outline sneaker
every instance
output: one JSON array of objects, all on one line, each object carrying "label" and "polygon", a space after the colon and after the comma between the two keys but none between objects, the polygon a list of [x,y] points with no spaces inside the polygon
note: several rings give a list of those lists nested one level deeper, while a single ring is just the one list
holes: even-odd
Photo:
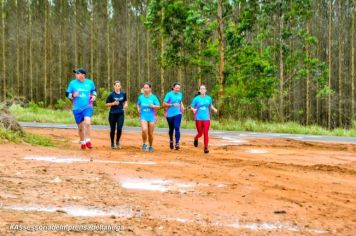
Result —
[{"label": "sneaker", "polygon": [[86,142],[86,147],[90,149],[94,148],[93,147],[91,142],[89,141],[90,142]]},{"label": "sneaker", "polygon": [[123,147],[118,143],[116,143],[117,148],[120,149]]},{"label": "sneaker", "polygon": [[153,148],[151,145],[148,149],[149,152],[152,153],[154,149]]},{"label": "sneaker", "polygon": [[198,147],[198,139],[194,139],[194,146],[197,147]]},{"label": "sneaker", "polygon": [[86,144],[81,144],[81,149],[84,150],[86,149]]},{"label": "sneaker", "polygon": [[204,152],[205,154],[209,153],[209,152],[208,148],[204,148]]},{"label": "sneaker", "polygon": [[148,145],[144,144],[142,146],[142,151],[147,151],[147,146]]},{"label": "sneaker", "polygon": [[173,141],[170,141],[170,149],[173,150],[174,148]]},{"label": "sneaker", "polygon": [[179,150],[180,148],[180,147],[179,143],[176,143],[175,148],[175,150]]},{"label": "sneaker", "polygon": [[118,148],[116,144],[112,144],[111,147],[113,149],[117,149]]}]

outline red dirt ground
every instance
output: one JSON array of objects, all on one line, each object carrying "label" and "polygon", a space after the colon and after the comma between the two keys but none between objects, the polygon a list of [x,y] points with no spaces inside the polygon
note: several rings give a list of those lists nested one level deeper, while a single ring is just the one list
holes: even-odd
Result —
[{"label": "red dirt ground", "polygon": [[[168,145],[166,134],[155,134],[155,153],[145,153],[140,150],[141,143],[140,134],[129,132],[123,133],[121,150],[112,150],[108,147],[108,131],[92,131],[94,150],[79,151],[77,130],[49,129],[26,129],[26,131],[51,137],[58,142],[58,146],[49,148],[20,144],[0,144],[0,235],[151,235],[356,235],[356,145],[308,142],[274,139],[258,139],[244,138],[246,143],[238,144],[217,138],[211,137],[210,155],[203,154],[202,148],[193,148],[191,135],[183,135],[181,151],[170,151]],[[10,224],[33,225],[94,225],[100,224],[121,226],[123,231],[47,232],[10,231]],[[80,158],[86,162],[61,163],[24,159],[37,157],[48,158]],[[100,216],[76,215],[70,214],[81,212],[76,207],[95,209],[108,214]],[[143,184],[152,179],[157,181],[149,186],[154,190],[126,188],[135,181],[135,188],[141,188]],[[276,210],[286,212],[283,214],[274,214]],[[53,209],[48,212],[39,210],[47,208]],[[97,162],[101,160],[113,163]]]}]

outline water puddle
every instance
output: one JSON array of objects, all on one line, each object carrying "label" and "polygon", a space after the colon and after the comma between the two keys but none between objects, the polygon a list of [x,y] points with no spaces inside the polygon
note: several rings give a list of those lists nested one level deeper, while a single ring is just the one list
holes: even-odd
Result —
[{"label": "water puddle", "polygon": [[265,154],[270,153],[268,151],[260,149],[249,149],[251,150],[247,150],[246,152],[252,154]]},{"label": "water puddle", "polygon": [[248,143],[248,141],[233,137],[227,136],[222,136],[224,137],[220,137],[227,142],[232,143],[239,144],[243,144]]},{"label": "water puddle", "polygon": [[155,191],[163,192],[172,191],[177,191],[182,193],[190,191],[192,191],[196,185],[195,183],[182,183],[176,182],[172,180],[156,179],[148,179],[133,178],[129,179],[125,179],[120,181],[123,188],[130,189],[138,190]]},{"label": "water puddle", "polygon": [[73,163],[77,162],[82,163],[98,163],[115,164],[119,164],[138,165],[156,165],[157,163],[149,161],[121,161],[101,160],[92,160],[92,161],[88,158],[78,158],[68,157],[48,156],[29,156],[24,158],[25,160],[29,160],[44,161],[55,163]]},{"label": "water puddle", "polygon": [[107,210],[103,209],[79,206],[52,207],[52,206],[29,205],[15,205],[11,206],[3,206],[0,208],[19,211],[23,211],[50,212],[60,212],[65,213],[71,216],[78,217],[98,217],[113,216],[117,217],[128,218],[136,216],[135,212],[133,210],[126,207],[122,208],[114,208]]},{"label": "water puddle", "polygon": [[173,217],[160,217],[161,220],[173,221],[183,223],[189,223],[198,224],[203,226],[207,226],[224,227],[229,228],[242,229],[252,231],[276,231],[303,232],[319,234],[330,234],[332,231],[317,229],[311,229],[299,227],[296,225],[289,223],[283,223],[279,222],[275,223],[268,222],[256,223],[243,223],[237,222],[228,224],[215,221],[210,222],[200,219],[193,220],[185,218]]}]

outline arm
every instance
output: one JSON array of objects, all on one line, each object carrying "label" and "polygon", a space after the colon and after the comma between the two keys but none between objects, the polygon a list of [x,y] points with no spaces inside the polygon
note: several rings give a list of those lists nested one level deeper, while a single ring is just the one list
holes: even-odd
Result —
[{"label": "arm", "polygon": [[216,113],[218,112],[218,111],[213,104],[209,107]]},{"label": "arm", "polygon": [[163,107],[172,107],[174,105],[172,104],[168,104],[170,103],[163,102]]},{"label": "arm", "polygon": [[174,105],[167,102],[169,102],[169,93],[167,93],[164,98],[163,103],[163,107],[171,107]]},{"label": "arm", "polygon": [[114,100],[114,102],[111,95],[111,94],[107,97],[106,102],[106,104],[104,104],[108,107],[114,106],[119,104],[118,103],[118,102]]},{"label": "arm", "polygon": [[183,112],[185,111],[185,107],[182,101],[180,105]]},{"label": "arm", "polygon": [[92,81],[91,96],[91,101],[95,101],[97,96],[96,88],[93,81]]},{"label": "arm", "polygon": [[73,93],[73,91],[72,82],[70,82],[66,91],[66,96],[68,99],[73,100],[74,97],[78,96],[78,93]]},{"label": "arm", "polygon": [[154,109],[159,109],[160,108],[160,104],[158,99],[156,98],[158,97],[156,97],[153,102],[154,103],[149,105],[149,106]]},{"label": "arm", "polygon": [[141,109],[140,105],[137,104],[137,109],[139,114],[141,110]]},{"label": "arm", "polygon": [[193,111],[195,114],[197,110],[195,107],[196,105],[196,100],[195,97],[191,103],[190,107],[189,107],[191,111]]}]

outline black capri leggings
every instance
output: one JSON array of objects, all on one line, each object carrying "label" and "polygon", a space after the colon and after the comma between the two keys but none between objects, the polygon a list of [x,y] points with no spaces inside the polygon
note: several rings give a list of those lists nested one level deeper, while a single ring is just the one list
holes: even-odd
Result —
[{"label": "black capri leggings", "polygon": [[117,128],[117,132],[116,143],[119,143],[120,141],[121,136],[122,132],[122,128],[124,123],[124,113],[109,113],[109,118],[108,118],[110,125],[110,134],[111,144],[114,144],[115,131]]}]

